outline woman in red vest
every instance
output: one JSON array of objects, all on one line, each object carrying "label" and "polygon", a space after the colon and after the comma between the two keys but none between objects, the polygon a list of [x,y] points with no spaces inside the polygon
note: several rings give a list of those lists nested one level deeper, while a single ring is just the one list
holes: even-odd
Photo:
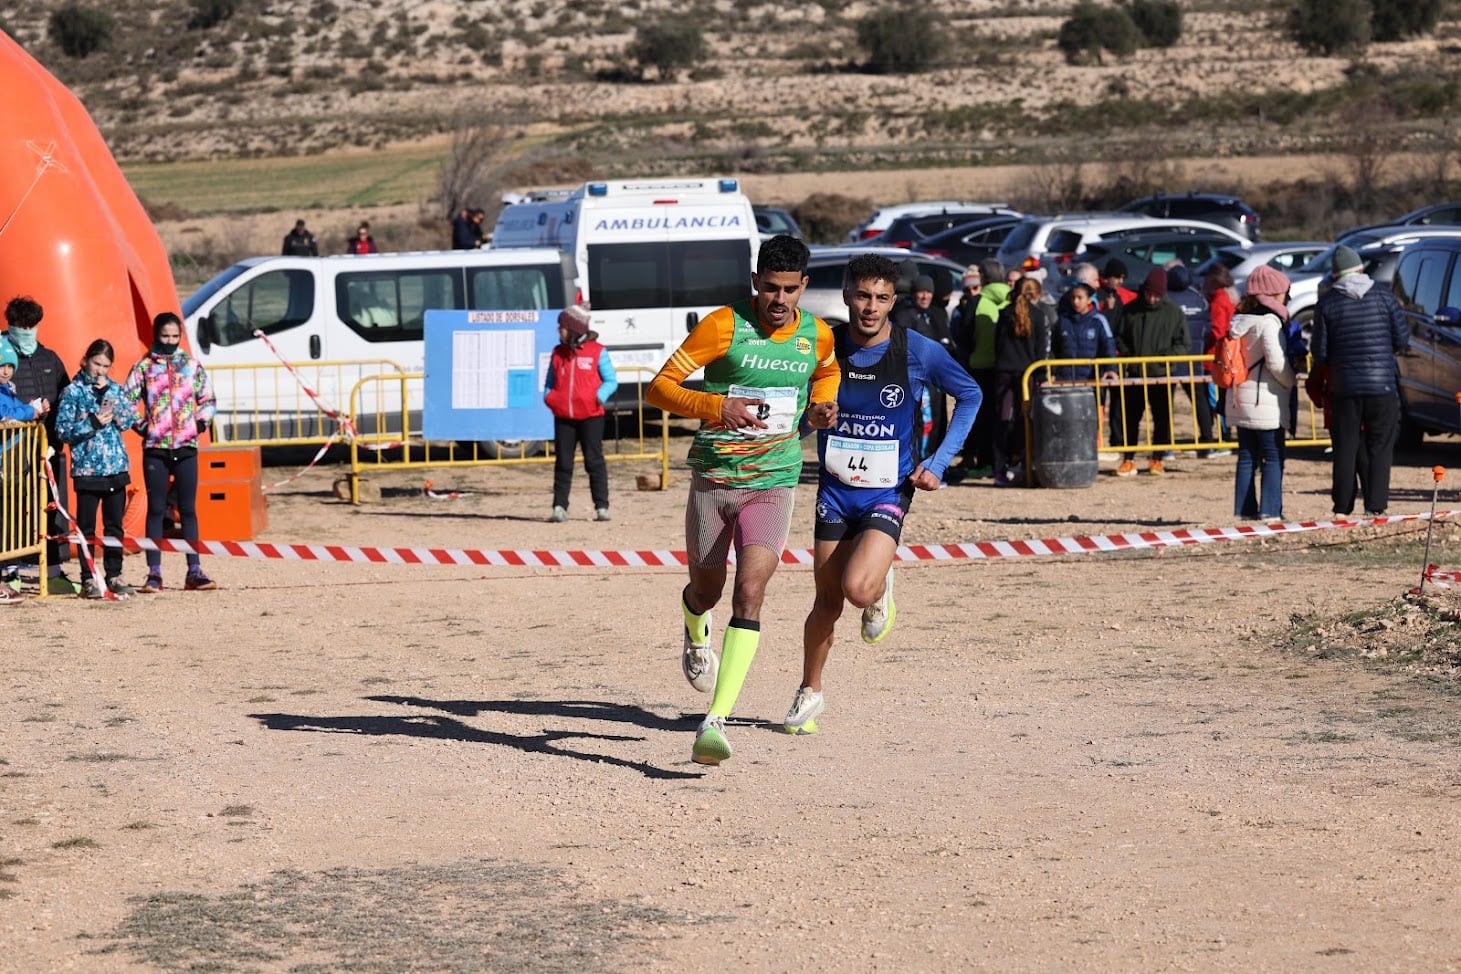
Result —
[{"label": "woman in red vest", "polygon": [[597,340],[597,332],[589,330],[590,316],[586,307],[576,305],[561,312],[558,321],[559,343],[553,350],[546,376],[544,401],[555,417],[555,459],[553,504],[550,522],[566,522],[572,480],[575,448],[581,448],[597,521],[610,520],[607,469],[602,447],[605,421],[605,404],[618,387],[617,375],[609,355]]}]

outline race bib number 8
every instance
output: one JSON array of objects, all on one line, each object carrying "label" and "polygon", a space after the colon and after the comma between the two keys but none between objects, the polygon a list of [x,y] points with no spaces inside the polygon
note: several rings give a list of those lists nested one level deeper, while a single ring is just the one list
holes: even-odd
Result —
[{"label": "race bib number 8", "polygon": [[824,468],[847,486],[869,488],[888,488],[898,485],[899,445],[897,441],[858,439],[832,435],[828,439],[824,455]]},{"label": "race bib number 8", "polygon": [[795,429],[799,419],[797,406],[799,389],[795,387],[780,387],[760,388],[732,385],[727,394],[731,397],[763,400],[758,406],[751,407],[757,419],[766,424],[766,429],[746,428],[738,432],[750,437],[766,437],[783,435]]}]

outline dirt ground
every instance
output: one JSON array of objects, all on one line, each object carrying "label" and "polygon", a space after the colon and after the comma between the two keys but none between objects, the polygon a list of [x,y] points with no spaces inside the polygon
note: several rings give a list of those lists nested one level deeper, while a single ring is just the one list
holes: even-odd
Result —
[{"label": "dirt ground", "polygon": [[[1125,554],[899,563],[897,629],[876,650],[861,644],[849,613],[834,652],[820,734],[796,738],[775,732],[799,681],[800,627],[813,592],[809,568],[786,565],[773,581],[764,612],[765,635],[730,732],[735,757],[713,770],[688,761],[693,729],[707,702],[679,674],[681,569],[454,568],[210,558],[217,593],[167,592],[111,605],[52,598],[7,610],[0,766],[0,971],[157,971],[1453,971],[1461,969],[1461,761],[1455,691],[1431,680],[1283,645],[1293,615],[1332,617],[1392,600],[1416,583],[1425,528],[1403,525]],[[548,524],[550,468],[431,472],[437,488],[472,492],[451,501],[422,497],[420,473],[383,477],[384,501],[354,510],[330,494],[337,469],[316,471],[271,495],[267,541],[503,549],[682,549],[685,476],[679,464],[669,493],[635,491],[632,463],[611,470],[614,520],[593,523],[581,470],[568,524]],[[1040,538],[1231,524],[1231,460],[1182,458],[1165,478],[1101,479],[1085,490],[994,489],[985,480],[919,496],[904,537],[910,544]],[[1292,521],[1328,517],[1327,463],[1312,453],[1290,461],[1285,512]],[[1391,514],[1426,511],[1432,498],[1431,464],[1461,461],[1453,442],[1396,469]],[[1461,567],[1461,534],[1449,521],[1436,531],[1431,561]],[[800,487],[792,548],[810,546],[813,487]],[[166,556],[169,585],[181,581],[181,556]],[[1457,506],[1450,477],[1440,507]]]}]

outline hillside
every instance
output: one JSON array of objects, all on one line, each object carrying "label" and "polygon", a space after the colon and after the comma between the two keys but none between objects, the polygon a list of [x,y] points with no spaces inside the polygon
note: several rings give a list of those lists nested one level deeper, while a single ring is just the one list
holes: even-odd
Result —
[{"label": "hillside", "polygon": [[[1331,114],[1353,100],[1384,92],[1392,99],[1409,91],[1415,103],[1397,109],[1407,130],[1420,130],[1455,107],[1456,72],[1448,57],[1461,23],[1446,20],[1432,38],[1371,47],[1361,72],[1340,58],[1306,58],[1278,29],[1284,5],[1213,1],[1184,3],[1184,30],[1177,45],[1085,67],[1066,66],[1053,40],[1071,5],[1010,0],[932,0],[909,9],[908,30],[939,30],[949,46],[932,71],[899,77],[861,71],[854,23],[875,6],[827,0],[779,6],[745,0],[502,0],[386,0],[370,5],[318,0],[112,0],[108,46],[82,59],[68,57],[45,35],[52,4],[25,0],[0,6],[0,20],[22,44],[79,93],[123,161],[317,154],[344,147],[376,147],[450,133],[465,121],[501,127],[512,147],[544,146],[617,171],[680,170],[685,159],[714,159],[720,167],[759,170],[1008,162],[1041,157],[1079,131],[1084,154],[1104,155],[1133,139],[1164,154],[1243,154],[1323,148],[1337,137]],[[709,52],[698,66],[667,83],[616,80],[635,74],[628,50],[637,27],[661,22],[672,9],[703,29]],[[234,12],[210,26],[199,23],[204,10]]]}]

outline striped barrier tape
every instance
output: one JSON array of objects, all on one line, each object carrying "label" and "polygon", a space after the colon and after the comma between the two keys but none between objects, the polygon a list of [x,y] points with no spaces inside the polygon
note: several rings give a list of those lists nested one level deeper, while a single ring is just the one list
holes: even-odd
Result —
[{"label": "striped barrier tape", "polygon": [[[266,542],[157,540],[142,538],[92,539],[106,545],[130,544],[144,550],[215,556],[307,561],[421,565],[600,568],[611,567],[676,567],[688,564],[685,550],[499,550],[270,543]],[[1443,511],[1418,514],[1275,524],[1264,524],[1047,539],[899,546],[896,557],[899,562],[930,561],[985,560],[1156,549],[1279,536],[1325,530],[1447,519],[1458,512]],[[788,549],[781,554],[783,564],[812,565],[814,561],[810,549]]]}]

